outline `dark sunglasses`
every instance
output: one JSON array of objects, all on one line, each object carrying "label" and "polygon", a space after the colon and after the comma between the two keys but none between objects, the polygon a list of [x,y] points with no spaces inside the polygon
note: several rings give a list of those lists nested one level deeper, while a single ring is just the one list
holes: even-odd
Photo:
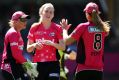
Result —
[{"label": "dark sunglasses", "polygon": [[20,18],[21,23],[22,22],[26,22],[28,20],[25,18]]}]

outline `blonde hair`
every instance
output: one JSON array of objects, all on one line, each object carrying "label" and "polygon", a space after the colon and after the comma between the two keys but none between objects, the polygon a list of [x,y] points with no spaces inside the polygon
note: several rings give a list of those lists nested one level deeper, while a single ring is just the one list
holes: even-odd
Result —
[{"label": "blonde hair", "polygon": [[10,20],[9,21],[8,23],[10,27],[14,27],[14,21]]},{"label": "blonde hair", "polygon": [[50,3],[46,3],[42,5],[39,9],[39,14],[41,14],[46,6],[51,7],[54,9],[54,6]]},{"label": "blonde hair", "polygon": [[[45,7],[50,7],[54,9],[54,6],[50,3],[46,3],[42,5],[39,9],[39,15],[41,15]],[[39,21],[40,22],[41,22],[40,18]]]},{"label": "blonde hair", "polygon": [[110,26],[109,21],[102,21],[102,20],[99,15],[94,9],[92,12],[92,19],[93,23],[95,23],[97,27],[105,32],[109,32],[111,27]]}]

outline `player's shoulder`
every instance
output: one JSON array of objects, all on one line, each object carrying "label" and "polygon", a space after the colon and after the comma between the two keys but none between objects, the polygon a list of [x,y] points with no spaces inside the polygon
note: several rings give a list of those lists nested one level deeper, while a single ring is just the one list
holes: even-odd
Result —
[{"label": "player's shoulder", "polygon": [[61,28],[61,26],[59,24],[52,22],[53,26],[57,28]]},{"label": "player's shoulder", "polygon": [[62,30],[62,28],[59,24],[52,22],[52,25],[53,29],[58,30]]},{"label": "player's shoulder", "polygon": [[17,32],[13,27],[9,29],[6,34],[17,34]]},{"label": "player's shoulder", "polygon": [[31,26],[31,28],[34,28],[40,25],[41,23],[36,22],[37,23],[33,23]]},{"label": "player's shoulder", "polygon": [[63,29],[62,28],[59,24],[52,22],[52,29],[57,33],[62,33]]},{"label": "player's shoulder", "polygon": [[89,23],[90,22],[87,22],[83,23],[78,24],[77,28],[78,27],[80,28],[84,28],[88,27]]},{"label": "player's shoulder", "polygon": [[78,25],[85,26],[89,25],[89,22],[85,22]]},{"label": "player's shoulder", "polygon": [[31,26],[30,30],[36,30],[41,23],[35,22],[37,23],[33,23]]},{"label": "player's shoulder", "polygon": [[18,35],[18,33],[14,28],[10,28],[5,35],[6,37],[10,36],[14,36]]}]

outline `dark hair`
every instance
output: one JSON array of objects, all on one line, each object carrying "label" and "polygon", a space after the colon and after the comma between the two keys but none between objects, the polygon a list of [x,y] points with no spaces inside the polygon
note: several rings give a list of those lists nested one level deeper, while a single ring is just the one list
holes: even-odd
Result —
[{"label": "dark hair", "polygon": [[92,12],[92,16],[91,14],[92,18],[92,22],[95,24],[96,24],[97,27],[105,32],[109,32],[110,30],[110,24],[108,22],[110,21],[102,21],[102,20],[99,15],[94,9]]}]

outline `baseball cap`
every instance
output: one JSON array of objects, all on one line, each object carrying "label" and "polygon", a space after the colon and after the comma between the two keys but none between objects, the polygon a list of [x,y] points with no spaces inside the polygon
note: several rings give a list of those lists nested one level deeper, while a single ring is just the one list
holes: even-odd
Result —
[{"label": "baseball cap", "polygon": [[30,16],[25,14],[24,12],[20,11],[16,11],[12,16],[11,20],[16,20],[16,21],[21,18],[23,18],[30,19],[31,17]]},{"label": "baseball cap", "polygon": [[93,2],[91,2],[87,4],[84,10],[84,12],[91,13],[92,13],[93,10],[96,10],[96,12],[100,13],[99,8],[97,4]]}]

